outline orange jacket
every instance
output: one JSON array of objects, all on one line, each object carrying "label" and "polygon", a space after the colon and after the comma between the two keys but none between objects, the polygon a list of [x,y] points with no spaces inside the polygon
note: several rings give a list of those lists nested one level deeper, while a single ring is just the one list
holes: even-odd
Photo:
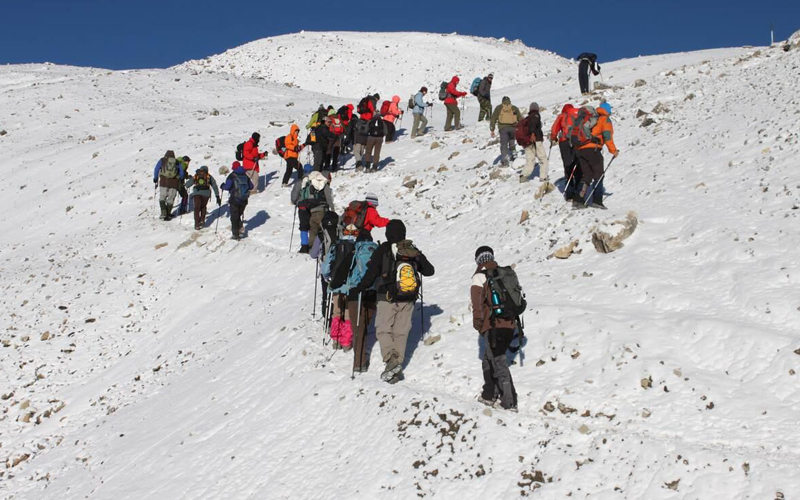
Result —
[{"label": "orange jacket", "polygon": [[295,158],[299,158],[299,151],[303,148],[300,146],[299,135],[299,126],[293,123],[290,129],[290,133],[285,138],[285,143],[286,151],[284,157],[286,159]]},{"label": "orange jacket", "polygon": [[597,108],[599,118],[592,130],[592,136],[598,142],[591,142],[584,145],[577,149],[602,149],[602,146],[605,144],[609,152],[613,154],[617,154],[617,149],[614,143],[613,136],[613,125],[607,111],[601,108]]}]

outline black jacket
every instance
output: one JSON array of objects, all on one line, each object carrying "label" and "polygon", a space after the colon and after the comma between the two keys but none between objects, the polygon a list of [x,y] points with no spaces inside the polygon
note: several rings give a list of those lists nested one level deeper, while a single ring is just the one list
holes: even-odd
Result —
[{"label": "black jacket", "polygon": [[[360,292],[369,288],[377,281],[377,300],[384,301],[394,302],[392,295],[395,284],[395,277],[394,268],[395,258],[392,249],[393,244],[387,241],[381,244],[373,254],[368,263],[366,272],[357,289]],[[423,276],[429,277],[433,275],[435,271],[433,266],[421,252],[414,260],[418,272]]]},{"label": "black jacket", "polygon": [[324,122],[317,126],[314,130],[316,137],[316,141],[313,146],[313,149],[319,149],[323,151],[327,151],[329,141],[334,141],[338,138],[330,130]]},{"label": "black jacket", "polygon": [[535,111],[530,111],[528,117],[528,135],[535,135],[536,142],[541,142],[544,140],[543,135],[541,118],[539,112]]},{"label": "black jacket", "polygon": [[385,137],[387,134],[387,127],[385,122],[380,115],[375,114],[377,115],[370,120],[368,127],[368,135],[371,137]]}]

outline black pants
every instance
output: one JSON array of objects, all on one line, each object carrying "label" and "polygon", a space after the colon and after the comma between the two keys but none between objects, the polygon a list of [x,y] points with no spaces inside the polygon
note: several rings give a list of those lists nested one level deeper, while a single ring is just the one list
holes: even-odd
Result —
[{"label": "black pants", "polygon": [[340,146],[333,146],[331,154],[326,154],[323,163],[322,169],[334,172],[338,170],[338,166],[340,151]]},{"label": "black pants", "polygon": [[287,158],[286,161],[286,169],[283,177],[282,184],[288,184],[293,170],[297,172],[298,183],[303,177],[303,167],[299,162],[297,158]]},{"label": "black pants", "polygon": [[[594,148],[590,149],[580,149],[576,151],[582,177],[580,192],[582,196],[586,196],[591,188],[591,184],[598,181],[603,176],[604,168],[604,160],[600,148]],[[602,202],[603,194],[603,185],[600,181],[593,193],[593,201],[597,203]]]},{"label": "black pants", "polygon": [[[564,169],[564,175],[568,183],[565,188],[565,196],[567,200],[571,199],[577,187],[580,183],[582,177],[580,168],[578,166],[577,156],[569,141],[559,141],[559,147]],[[570,182],[570,177],[572,178]]]},{"label": "black pants", "polygon": [[178,192],[181,197],[181,201],[179,209],[179,214],[188,213],[188,203],[189,199],[188,196],[188,192],[185,186],[183,181],[179,182]]},{"label": "black pants", "polygon": [[314,157],[313,162],[313,170],[318,172],[322,170],[325,158],[325,150],[321,146],[319,147],[315,145],[312,150],[313,156]]},{"label": "black pants", "polygon": [[511,344],[515,333],[514,329],[501,328],[488,331],[483,334],[486,342],[482,366],[484,381],[482,397],[489,401],[499,398],[503,408],[517,408],[517,396],[507,361],[506,352]]},{"label": "black pants", "polygon": [[243,226],[243,215],[248,201],[240,202],[230,200],[229,202],[231,219],[232,233],[233,237],[238,239],[240,234],[241,229]]},{"label": "black pants", "polygon": [[585,60],[582,60],[579,65],[579,81],[581,93],[584,94],[589,92],[589,61]]}]

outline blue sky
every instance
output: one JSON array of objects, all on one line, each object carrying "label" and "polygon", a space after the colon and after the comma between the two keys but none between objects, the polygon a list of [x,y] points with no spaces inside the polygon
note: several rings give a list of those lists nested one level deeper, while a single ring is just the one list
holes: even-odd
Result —
[{"label": "blue sky", "polygon": [[425,31],[523,39],[528,46],[551,50],[569,58],[585,50],[597,53],[601,62],[640,55],[732,46],[769,44],[769,24],[774,23],[777,41],[800,29],[800,1],[774,0],[763,2],[740,0],[612,1],[487,1],[435,2],[329,1],[311,0],[284,2],[256,0],[219,2],[208,0],[180,1],[160,0],[0,0],[0,63],[48,62],[115,69],[165,67],[217,53],[259,38],[304,30],[319,31]]}]

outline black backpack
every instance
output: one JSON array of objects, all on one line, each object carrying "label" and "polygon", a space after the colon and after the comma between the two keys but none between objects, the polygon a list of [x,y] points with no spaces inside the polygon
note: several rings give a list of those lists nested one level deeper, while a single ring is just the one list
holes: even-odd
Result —
[{"label": "black backpack", "polygon": [[235,157],[237,161],[243,161],[244,158],[243,153],[243,149],[245,144],[244,142],[239,144],[236,148]]},{"label": "black backpack", "polygon": [[352,268],[355,252],[355,240],[343,239],[337,242],[335,246],[334,260],[331,266],[331,270],[330,275],[331,279],[329,285],[333,289],[339,288],[345,284]]},{"label": "black backpack", "polygon": [[368,135],[369,127],[369,121],[360,119],[361,118],[356,118],[355,130],[358,135],[363,136]]},{"label": "black backpack", "polygon": [[371,120],[368,125],[368,135],[372,137],[385,137],[385,125],[383,119],[379,116],[377,116]]},{"label": "black backpack", "polygon": [[369,96],[362,98],[357,107],[357,111],[359,114],[370,113],[369,104],[370,96]]},{"label": "black backpack", "polygon": [[484,271],[490,291],[491,296],[492,316],[507,319],[516,319],[524,312],[527,305],[524,294],[515,271],[509,266],[506,266]]}]

